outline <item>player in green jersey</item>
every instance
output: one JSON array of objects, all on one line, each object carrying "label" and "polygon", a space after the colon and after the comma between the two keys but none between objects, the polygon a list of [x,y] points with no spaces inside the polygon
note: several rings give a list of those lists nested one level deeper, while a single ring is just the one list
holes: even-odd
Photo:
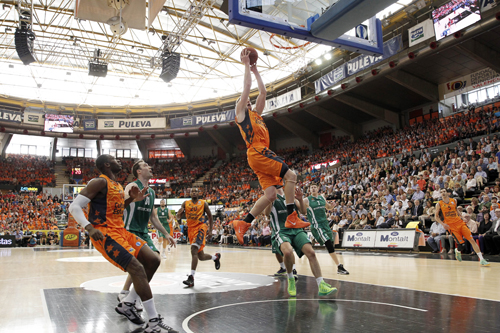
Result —
[{"label": "player in green jersey", "polygon": [[[147,242],[148,246],[155,252],[159,253],[149,235],[148,224],[150,221],[156,229],[163,233],[171,243],[175,246],[175,241],[165,229],[160,221],[154,208],[155,192],[150,188],[148,188],[148,183],[152,176],[151,168],[144,160],[139,160],[133,165],[132,172],[137,179],[126,186],[125,191],[125,200],[129,195],[129,191],[134,187],[138,187],[142,195],[132,202],[125,208],[123,217],[126,229]],[[123,289],[118,296],[118,300],[122,302],[125,300],[134,304],[134,300],[129,300],[130,295],[129,291],[132,283],[130,276],[128,276]],[[142,305],[140,299],[135,299],[136,309],[142,311]]]},{"label": "player in green jersey", "polygon": [[[174,215],[170,212],[166,206],[166,202],[163,198],[160,202],[160,206],[156,210],[157,216],[167,232],[173,237],[174,223],[175,225],[175,219]],[[172,245],[166,237],[161,231],[158,231],[159,237],[159,241],[162,246],[161,254],[162,258],[166,258],[165,252],[168,244],[168,252],[170,252]]]},{"label": "player in green jersey", "polygon": [[335,246],[334,244],[335,238],[329,226],[326,214],[326,209],[331,209],[334,207],[329,203],[327,202],[323,195],[319,195],[319,188],[316,184],[312,184],[309,188],[310,196],[309,196],[303,200],[307,210],[307,217],[311,224],[311,231],[314,237],[320,244],[325,246],[337,266],[337,270],[338,274],[348,275],[349,273],[340,262],[335,252]]},{"label": "player in green jersey", "polygon": [[[294,249],[300,259],[304,254],[308,258],[312,272],[316,279],[318,286],[320,296],[330,295],[338,290],[332,287],[323,280],[320,265],[310,242],[304,230],[295,228],[293,229],[284,227],[288,216],[283,189],[279,188],[277,191],[277,199],[270,205],[266,209],[264,213],[268,216],[270,213],[271,224],[276,242],[279,247],[279,252],[283,255],[288,277],[288,292],[290,296],[296,296],[295,280],[293,274]],[[298,187],[295,192],[295,206],[299,208],[301,212],[305,212],[302,192]]]}]

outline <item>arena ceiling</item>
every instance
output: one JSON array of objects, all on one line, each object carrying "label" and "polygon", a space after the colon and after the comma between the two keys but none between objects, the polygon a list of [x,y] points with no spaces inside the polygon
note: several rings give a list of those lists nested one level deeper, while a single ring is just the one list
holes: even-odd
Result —
[{"label": "arena ceiling", "polygon": [[[244,68],[239,61],[239,54],[244,47],[253,47],[261,51],[258,66],[266,83],[279,82],[288,78],[301,67],[328,52],[332,51],[331,47],[311,44],[300,50],[277,50],[269,41],[270,33],[229,24],[228,16],[219,9],[223,1],[204,2],[203,13],[194,19],[189,14],[192,6],[199,2],[184,0],[168,0],[148,30],[129,29],[121,36],[113,35],[109,24],[75,19],[75,0],[33,0],[33,30],[36,36],[35,45],[36,62],[26,67],[19,61],[15,48],[14,33],[19,24],[19,15],[14,5],[19,1],[3,1],[0,10],[0,95],[44,104],[55,103],[91,107],[107,105],[122,107],[184,105],[203,100],[217,101],[225,96],[233,95],[241,91]],[[168,84],[159,79],[160,68],[151,66],[151,59],[156,55],[163,42],[162,37],[181,32],[183,41],[175,51],[181,53],[181,68],[177,78]],[[88,76],[88,64],[97,48],[101,51],[103,60],[108,61],[108,75],[104,78]],[[410,6],[417,0],[400,0],[377,15],[380,19]],[[284,45],[300,45],[301,41],[274,38]]]}]

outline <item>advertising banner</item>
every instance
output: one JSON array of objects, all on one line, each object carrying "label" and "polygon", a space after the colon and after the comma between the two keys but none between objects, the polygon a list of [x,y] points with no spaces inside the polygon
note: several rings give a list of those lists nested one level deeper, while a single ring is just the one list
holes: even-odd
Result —
[{"label": "advertising banner", "polygon": [[345,230],[343,236],[342,247],[365,248],[373,248],[375,245],[375,241],[377,230]]},{"label": "advertising banner", "polygon": [[464,76],[441,85],[439,90],[444,94],[444,98],[447,98],[470,91],[493,84],[493,83],[500,82],[500,74],[490,68],[486,68],[479,71]]},{"label": "advertising banner", "polygon": [[166,118],[131,118],[127,119],[98,119],[98,126],[99,130],[124,130],[131,129],[129,130],[138,129],[162,129],[166,128]]},{"label": "advertising banner", "polygon": [[375,248],[406,248],[413,249],[415,244],[415,238],[416,234],[415,229],[378,229],[375,242]]},{"label": "advertising banner", "polygon": [[492,9],[497,6],[500,1],[500,0],[480,0],[481,6],[481,12],[485,12],[491,9]]},{"label": "advertising banner", "polygon": [[13,122],[17,123],[21,123],[21,113],[17,113],[5,110],[1,110],[0,108],[0,121]]},{"label": "advertising banner", "polygon": [[301,89],[300,87],[293,90],[270,99],[266,100],[266,106],[263,112],[263,113],[267,113],[273,110],[283,107],[292,103],[300,101],[301,97]]},{"label": "advertising banner", "polygon": [[24,115],[23,123],[26,123],[36,125],[44,125],[44,114],[40,113],[26,112],[25,110]]},{"label": "advertising banner", "polygon": [[92,130],[97,130],[97,121],[94,119],[90,120],[83,120],[83,127],[85,131]]},{"label": "advertising banner", "polygon": [[17,246],[16,245],[15,236],[13,235],[0,235],[0,248],[13,247]]},{"label": "advertising banner", "polygon": [[380,56],[373,56],[361,55],[336,68],[332,71],[315,81],[315,92],[318,93],[328,88],[347,77],[351,76],[372,66],[377,63],[390,57],[398,53],[402,47],[402,36],[399,35],[389,40],[384,43],[384,53]]},{"label": "advertising banner", "polygon": [[435,37],[435,34],[432,20],[428,19],[420,23],[413,27],[408,30],[409,36],[409,46],[411,47],[419,43],[432,38]]},{"label": "advertising banner", "polygon": [[230,122],[235,120],[235,109],[232,110],[219,112],[217,113],[207,114],[194,116],[175,118],[170,120],[170,124],[172,129],[176,128],[191,127],[196,127],[213,124]]}]

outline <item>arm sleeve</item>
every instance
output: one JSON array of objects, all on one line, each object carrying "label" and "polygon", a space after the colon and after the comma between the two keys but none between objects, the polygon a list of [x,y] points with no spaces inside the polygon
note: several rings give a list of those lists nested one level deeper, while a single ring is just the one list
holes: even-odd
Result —
[{"label": "arm sleeve", "polygon": [[86,197],[83,195],[78,195],[72,203],[69,208],[69,212],[73,215],[74,219],[84,228],[90,223],[85,216],[83,209],[85,207],[90,203],[90,199]]}]

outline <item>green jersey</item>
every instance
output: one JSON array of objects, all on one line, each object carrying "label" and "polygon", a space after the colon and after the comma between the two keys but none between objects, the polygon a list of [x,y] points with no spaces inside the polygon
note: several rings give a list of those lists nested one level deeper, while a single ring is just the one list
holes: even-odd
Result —
[{"label": "green jersey", "polygon": [[310,222],[313,228],[318,228],[323,225],[329,226],[329,223],[326,214],[326,208],[325,210],[326,201],[324,197],[320,195],[319,197],[310,196],[307,198],[309,202],[309,206],[307,209],[307,217]]},{"label": "green jersey", "polygon": [[[155,192],[149,187],[147,193],[145,197],[142,201],[132,202],[129,206],[125,208],[123,217],[126,229],[132,232],[148,233],[147,227],[154,208]],[[140,191],[144,188],[144,187],[140,179],[133,182],[136,183]]]},{"label": "green jersey", "polygon": [[169,214],[168,208],[165,206],[166,207],[162,209],[161,206],[157,208],[157,214],[159,219],[162,224],[168,224]]}]

